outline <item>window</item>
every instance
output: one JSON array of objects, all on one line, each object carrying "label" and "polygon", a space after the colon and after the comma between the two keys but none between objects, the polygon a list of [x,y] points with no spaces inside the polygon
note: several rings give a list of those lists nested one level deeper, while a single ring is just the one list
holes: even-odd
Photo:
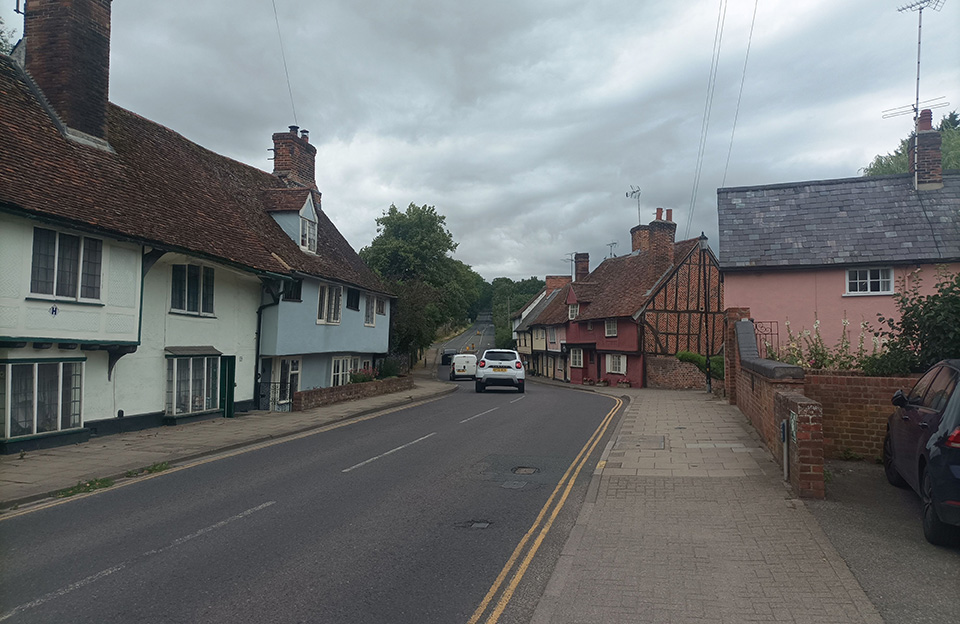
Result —
[{"label": "window", "polygon": [[367,295],[365,299],[365,317],[364,322],[366,326],[375,326],[375,304],[376,298],[371,295]]},{"label": "window", "polygon": [[626,374],[627,361],[625,356],[621,354],[608,354],[606,357],[606,369],[608,373],[621,374]]},{"label": "window", "polygon": [[[13,437],[78,428],[82,426],[82,391],[83,361],[39,361],[35,362],[8,364],[0,363],[0,414],[3,418],[4,437]],[[9,395],[6,387],[9,378]]]},{"label": "window", "polygon": [[944,409],[955,389],[957,382],[957,375],[955,371],[948,367],[944,366],[929,387],[926,393],[923,401],[923,405],[933,411],[940,412]]},{"label": "window", "polygon": [[586,327],[588,332],[589,331],[593,331],[593,323],[592,321],[588,321]]},{"label": "window", "polygon": [[309,216],[304,216],[301,211],[300,226],[300,244],[301,248],[309,251],[315,253],[317,252],[317,225],[316,221],[312,219],[312,209]]},{"label": "window", "polygon": [[191,264],[174,264],[172,270],[171,310],[182,313],[204,315],[214,315],[214,268]]},{"label": "window", "polygon": [[66,234],[43,228],[34,228],[30,290],[32,294],[46,295],[75,300],[99,300],[101,288],[102,240]]},{"label": "window", "polygon": [[568,320],[574,320],[579,313],[579,304],[570,304],[568,307]]},{"label": "window", "polygon": [[347,288],[347,296],[346,307],[352,310],[359,311],[360,307],[360,293],[357,289]]},{"label": "window", "polygon": [[289,301],[300,302],[302,294],[302,280],[296,280],[292,281],[286,281],[283,285],[283,299]]},{"label": "window", "polygon": [[279,381],[280,385],[279,392],[279,403],[285,403],[290,402],[295,394],[299,389],[300,366],[301,362],[299,358],[295,359],[282,358],[280,361],[280,376]]},{"label": "window", "polygon": [[318,308],[317,323],[339,324],[341,315],[342,286],[321,285],[319,289]]},{"label": "window", "polygon": [[893,294],[892,268],[868,268],[866,269],[849,269],[847,272],[847,294]]},{"label": "window", "polygon": [[617,319],[605,319],[605,337],[617,337]]},{"label": "window", "polygon": [[557,341],[557,335],[556,328],[554,327],[549,327],[548,330],[549,342],[552,343],[556,343]]},{"label": "window", "polygon": [[376,315],[386,315],[386,302],[385,298],[377,297],[376,302]]},{"label": "window", "polygon": [[181,415],[219,409],[219,356],[199,356],[193,357],[167,358],[167,385],[166,414],[171,415]]},{"label": "window", "polygon": [[583,368],[583,352],[582,348],[570,348],[570,366],[573,368]]},{"label": "window", "polygon": [[331,386],[340,386],[348,384],[350,379],[350,369],[351,357],[335,357],[332,361],[332,375]]}]

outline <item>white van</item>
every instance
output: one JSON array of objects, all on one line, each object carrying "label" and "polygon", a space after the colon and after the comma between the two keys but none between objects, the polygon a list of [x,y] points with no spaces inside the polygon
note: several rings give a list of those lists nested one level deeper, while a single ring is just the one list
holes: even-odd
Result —
[{"label": "white van", "polygon": [[477,357],[473,354],[457,354],[453,356],[450,369],[450,380],[454,380],[458,378],[465,378],[474,379],[476,374],[477,366]]}]

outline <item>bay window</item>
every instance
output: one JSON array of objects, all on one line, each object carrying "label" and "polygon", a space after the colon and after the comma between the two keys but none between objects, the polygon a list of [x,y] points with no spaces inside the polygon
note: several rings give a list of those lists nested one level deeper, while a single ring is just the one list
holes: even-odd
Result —
[{"label": "bay window", "polygon": [[219,356],[195,356],[191,357],[167,357],[167,386],[165,411],[169,415],[182,415],[219,409]]}]

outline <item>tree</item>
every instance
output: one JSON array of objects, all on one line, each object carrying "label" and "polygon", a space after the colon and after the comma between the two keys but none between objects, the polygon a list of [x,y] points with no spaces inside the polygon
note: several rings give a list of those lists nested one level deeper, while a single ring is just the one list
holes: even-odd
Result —
[{"label": "tree", "polygon": [[360,255],[369,267],[385,278],[393,280],[419,279],[435,285],[443,282],[443,271],[448,266],[446,253],[455,251],[458,245],[445,225],[445,217],[439,214],[433,206],[411,204],[403,213],[394,204],[376,221],[378,234],[371,244],[360,251]]},{"label": "tree", "polygon": [[13,43],[13,39],[15,35],[15,31],[12,29],[6,29],[2,16],[0,18],[0,53],[4,54],[8,54],[12,51]]},{"label": "tree", "polygon": [[514,348],[512,333],[511,317],[516,312],[545,286],[545,282],[535,277],[515,282],[508,278],[501,277],[493,279],[491,287],[491,306],[495,331],[495,343],[498,348]]},{"label": "tree", "polygon": [[[942,142],[941,148],[943,169],[960,169],[960,116],[955,110],[944,116],[937,128],[941,132]],[[912,136],[902,139],[898,147],[891,153],[876,156],[873,161],[861,170],[865,176],[870,176],[909,173],[909,151],[912,140]]]}]

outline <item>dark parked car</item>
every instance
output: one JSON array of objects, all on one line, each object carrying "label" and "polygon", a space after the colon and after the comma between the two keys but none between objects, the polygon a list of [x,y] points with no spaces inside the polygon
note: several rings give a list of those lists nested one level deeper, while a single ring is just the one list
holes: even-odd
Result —
[{"label": "dark parked car", "polygon": [[945,360],[930,368],[907,395],[898,390],[891,401],[898,408],[889,418],[883,450],[883,461],[887,480],[897,487],[910,487],[920,495],[923,505],[923,529],[926,539],[933,544],[943,545],[956,544],[960,538],[960,392],[956,391],[960,374],[960,360]]},{"label": "dark parked car", "polygon": [[449,365],[452,360],[454,355],[458,353],[457,349],[447,348],[442,351],[441,357],[441,365]]}]

